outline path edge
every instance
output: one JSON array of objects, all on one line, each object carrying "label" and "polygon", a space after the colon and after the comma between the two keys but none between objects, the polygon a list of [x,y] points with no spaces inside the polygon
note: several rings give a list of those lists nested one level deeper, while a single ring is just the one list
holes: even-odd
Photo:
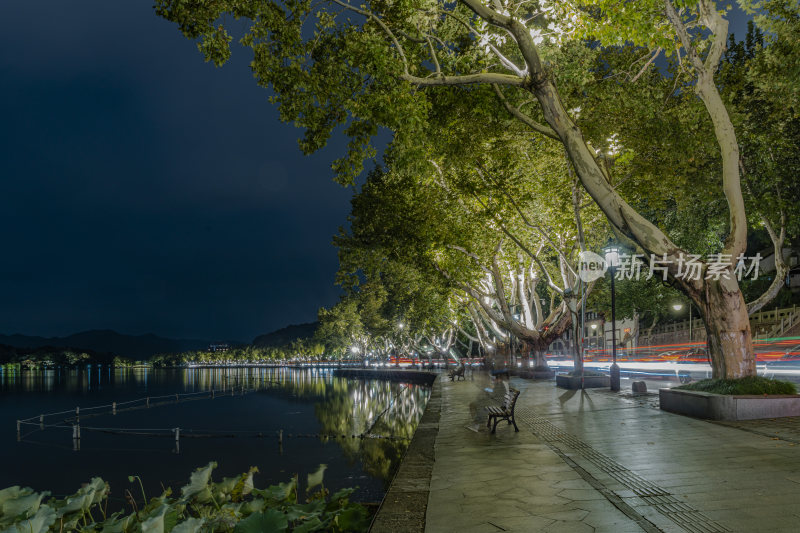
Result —
[{"label": "path edge", "polygon": [[431,395],[426,405],[424,413],[416,429],[411,442],[383,499],[370,528],[370,533],[424,532],[432,472],[435,461],[435,443],[438,435],[441,410],[441,374],[438,374],[432,386]]}]

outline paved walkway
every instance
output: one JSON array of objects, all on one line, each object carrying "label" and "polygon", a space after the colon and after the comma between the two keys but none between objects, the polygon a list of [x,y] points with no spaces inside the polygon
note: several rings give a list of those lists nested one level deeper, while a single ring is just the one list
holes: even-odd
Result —
[{"label": "paved walkway", "polygon": [[605,390],[567,391],[555,388],[553,382],[537,382],[513,378],[510,385],[523,391],[517,403],[518,433],[502,422],[493,436],[485,427],[485,420],[474,410],[494,401],[483,388],[489,386],[488,376],[476,372],[473,380],[441,383],[441,411],[425,523],[425,531],[470,533],[504,531],[585,532],[799,532],[800,525],[800,421],[793,419],[723,424],[697,420],[656,410],[651,401]]}]

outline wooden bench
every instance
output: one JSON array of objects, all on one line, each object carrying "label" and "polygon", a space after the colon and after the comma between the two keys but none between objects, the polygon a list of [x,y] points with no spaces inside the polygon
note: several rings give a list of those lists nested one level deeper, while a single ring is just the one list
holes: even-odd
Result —
[{"label": "wooden bench", "polygon": [[465,370],[464,365],[460,365],[455,369],[451,370],[449,374],[451,381],[455,381],[456,379],[460,377],[461,381],[465,379],[465,374],[464,376]]},{"label": "wooden bench", "polygon": [[505,394],[503,403],[501,407],[493,406],[487,407],[488,415],[487,428],[491,426],[493,418],[494,420],[494,425],[492,428],[491,433],[495,433],[497,424],[502,420],[507,420],[509,424],[513,424],[516,433],[519,431],[515,421],[515,416],[514,412],[517,399],[521,391],[511,388],[508,393]]}]

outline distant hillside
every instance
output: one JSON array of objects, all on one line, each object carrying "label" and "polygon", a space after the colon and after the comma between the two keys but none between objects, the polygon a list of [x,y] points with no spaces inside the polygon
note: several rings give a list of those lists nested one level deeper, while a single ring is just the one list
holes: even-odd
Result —
[{"label": "distant hillside", "polygon": [[0,364],[31,362],[35,364],[47,362],[48,364],[63,365],[98,364],[111,364],[115,359],[116,355],[108,353],[99,353],[92,350],[48,346],[32,348],[17,347],[0,344]]},{"label": "distant hillside", "polygon": [[157,336],[153,334],[137,335],[126,335],[110,330],[91,330],[64,337],[54,337],[48,338],[36,336],[18,335],[0,335],[0,344],[23,348],[55,347],[80,349],[103,353],[110,353],[135,359],[145,359],[157,353],[174,353],[208,348],[210,341],[195,339],[171,339]]},{"label": "distant hillside", "polygon": [[294,325],[290,325],[272,332],[256,337],[253,341],[253,345],[260,347],[278,347],[283,346],[297,339],[309,338],[313,336],[320,322],[307,323]]}]

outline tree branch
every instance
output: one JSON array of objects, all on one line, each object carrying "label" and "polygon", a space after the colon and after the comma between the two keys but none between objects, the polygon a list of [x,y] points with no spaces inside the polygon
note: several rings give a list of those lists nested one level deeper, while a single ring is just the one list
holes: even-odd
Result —
[{"label": "tree branch", "polygon": [[516,107],[510,104],[504,96],[497,84],[492,84],[493,89],[503,105],[510,114],[534,130],[548,137],[556,140],[560,140],[555,132],[550,128],[535,121]]},{"label": "tree branch", "polygon": [[751,315],[758,311],[774,299],[783,286],[790,269],[783,257],[783,246],[785,241],[786,231],[786,218],[785,213],[781,210],[781,227],[780,232],[776,234],[772,225],[766,217],[762,216],[761,219],[773,243],[776,272],[771,284],[764,293],[759,296],[756,300],[747,304],[748,315]]},{"label": "tree branch", "polygon": [[483,73],[452,76],[447,76],[443,75],[435,78],[426,78],[415,76],[405,72],[399,77],[402,79],[419,87],[444,86],[452,86],[476,84],[496,84],[522,87],[527,83],[526,78],[522,78],[508,74],[494,73]]},{"label": "tree branch", "polygon": [[630,83],[635,83],[644,73],[662,51],[662,47],[658,47],[652,56],[636,75],[630,80]]}]

